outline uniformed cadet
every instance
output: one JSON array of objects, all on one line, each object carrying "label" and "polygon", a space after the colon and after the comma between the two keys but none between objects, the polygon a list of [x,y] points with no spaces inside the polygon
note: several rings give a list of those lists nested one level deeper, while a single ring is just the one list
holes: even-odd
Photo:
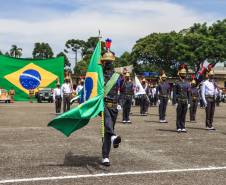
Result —
[{"label": "uniformed cadet", "polygon": [[[147,115],[147,102],[149,102],[147,94],[144,94],[140,95],[140,114],[143,116]],[[145,91],[146,93],[147,87],[146,80],[144,79],[142,79],[141,84],[143,88]]]},{"label": "uniformed cadet", "polygon": [[[85,80],[81,79],[78,86],[77,86],[75,91],[76,93],[77,96],[83,88],[84,86],[84,81]],[[78,103],[80,104],[81,103],[79,98]]]},{"label": "uniformed cadet", "polygon": [[122,74],[121,73],[118,81],[119,83],[118,96],[119,94],[118,101],[121,107],[123,107],[123,101],[124,103],[123,96],[123,91],[122,93],[123,90],[122,85],[123,85],[125,81],[125,77],[127,73],[127,69],[125,68],[124,67]]},{"label": "uniformed cadet", "polygon": [[207,80],[203,82],[202,89],[202,98],[205,106],[206,114],[206,129],[209,130],[215,130],[215,128],[213,126],[213,120],[215,109],[215,99],[217,91],[217,86],[214,80],[214,71],[211,69],[208,74],[208,78]]},{"label": "uniformed cadet", "polygon": [[57,81],[57,87],[54,89],[53,94],[53,99],[55,103],[55,109],[56,113],[60,113],[61,111],[62,96],[60,85],[59,81],[58,83]]},{"label": "uniformed cadet", "polygon": [[153,96],[153,105],[156,106],[157,106],[157,100],[158,102],[157,95],[157,90],[156,92],[157,87],[156,84],[153,84],[152,92]]},{"label": "uniformed cadet", "polygon": [[163,73],[160,77],[160,82],[158,86],[157,87],[156,92],[159,104],[159,119],[160,123],[167,123],[166,119],[165,118],[166,114],[166,110],[168,102],[168,101],[170,94],[170,86],[168,82],[166,81],[167,77],[165,73]]},{"label": "uniformed cadet", "polygon": [[191,82],[191,99],[190,114],[190,122],[196,122],[196,115],[199,98],[199,94],[198,89],[196,86],[196,81],[193,79]]},{"label": "uniformed cadet", "polygon": [[[121,143],[121,138],[120,136],[116,135],[114,130],[117,117],[118,113],[117,105],[118,101],[118,91],[117,82],[111,89],[107,96],[106,96],[104,100],[105,104],[104,111],[104,136],[102,148],[102,164],[106,166],[110,166],[110,163],[109,156],[111,148],[112,143],[114,148],[118,148],[120,143]],[[108,51],[108,52],[104,54],[101,60],[102,61],[104,76],[105,84],[109,81],[114,72],[113,62],[115,58],[112,52]]]},{"label": "uniformed cadet", "polygon": [[216,102],[216,106],[219,107],[220,105],[221,95],[221,91],[218,87],[217,89]]},{"label": "uniformed cadet", "polygon": [[123,100],[123,121],[124,125],[126,123],[131,123],[129,116],[131,108],[132,100],[132,98],[134,94],[134,87],[133,83],[130,79],[130,74],[127,72],[125,76],[125,80],[122,85],[121,88],[121,95],[123,96],[121,96]]},{"label": "uniformed cadet", "polygon": [[174,90],[173,94],[174,102],[176,102],[176,116],[177,114],[176,120],[176,124],[177,132],[186,132],[185,125],[186,116],[187,110],[190,106],[191,97],[190,96],[190,83],[186,81],[186,70],[187,69],[183,68],[178,72],[179,78],[178,82],[177,80],[174,86]]},{"label": "uniformed cadet", "polygon": [[69,77],[67,76],[65,79],[65,83],[63,84],[61,88],[61,92],[63,97],[63,112],[65,112],[69,110],[70,110],[70,101],[72,93],[72,88]]},{"label": "uniformed cadet", "polygon": [[202,97],[201,89],[202,89],[203,82],[202,81],[199,85],[198,91],[199,95],[200,108],[205,108],[204,103]]}]

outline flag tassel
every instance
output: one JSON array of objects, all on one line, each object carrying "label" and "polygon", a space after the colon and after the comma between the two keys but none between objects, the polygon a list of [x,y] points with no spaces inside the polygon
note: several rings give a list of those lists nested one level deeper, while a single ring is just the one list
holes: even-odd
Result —
[{"label": "flag tassel", "polygon": [[102,113],[101,127],[101,132],[102,142],[104,142],[104,134],[105,130],[104,125],[104,110]]}]

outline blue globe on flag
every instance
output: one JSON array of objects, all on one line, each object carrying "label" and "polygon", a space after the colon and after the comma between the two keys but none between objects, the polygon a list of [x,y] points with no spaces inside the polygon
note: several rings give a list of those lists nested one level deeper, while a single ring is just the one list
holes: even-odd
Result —
[{"label": "blue globe on flag", "polygon": [[21,83],[22,87],[28,90],[37,88],[40,84],[41,80],[41,76],[39,72],[35,70],[31,69],[24,71],[19,77],[20,85]]}]

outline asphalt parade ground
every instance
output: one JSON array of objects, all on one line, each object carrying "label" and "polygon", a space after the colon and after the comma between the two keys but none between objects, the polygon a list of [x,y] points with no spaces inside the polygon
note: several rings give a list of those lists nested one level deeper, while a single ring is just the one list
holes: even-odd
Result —
[{"label": "asphalt parade ground", "polygon": [[112,149],[111,154],[111,167],[104,167],[100,164],[101,156],[101,144],[100,125],[101,119],[97,118],[91,121],[89,125],[73,134],[68,138],[54,129],[47,127],[47,123],[56,116],[54,113],[54,104],[44,103],[39,103],[17,102],[13,104],[0,103],[0,184],[39,185],[70,185],[74,184],[79,185],[83,184],[88,185],[102,185],[106,184],[119,185],[174,185],[190,184],[201,185],[226,185],[226,104],[221,104],[221,106],[216,108],[214,124],[216,131],[209,131],[205,130],[205,114],[204,109],[198,109],[197,118],[197,123],[190,123],[187,115],[187,120],[186,124],[188,133],[182,133],[178,134],[175,130],[175,107],[169,105],[167,111],[167,119],[170,123],[164,124],[158,122],[158,107],[150,107],[148,116],[139,116],[139,107],[133,107],[131,118],[132,124],[123,125],[121,121],[121,111],[116,125],[116,133],[122,136],[122,143],[118,149]]}]

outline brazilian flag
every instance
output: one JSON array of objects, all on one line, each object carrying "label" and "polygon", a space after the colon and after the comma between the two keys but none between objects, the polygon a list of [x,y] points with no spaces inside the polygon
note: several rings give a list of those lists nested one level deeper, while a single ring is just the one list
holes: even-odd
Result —
[{"label": "brazilian flag", "polygon": [[85,79],[85,83],[83,89],[83,91],[81,95],[84,101],[84,102],[75,108],[68,111],[53,119],[48,125],[58,130],[68,137],[69,136],[74,132],[79,129],[87,125],[88,124],[90,119],[95,117],[99,115],[100,113],[104,111],[104,78],[103,73],[102,66],[100,62],[101,58],[101,45],[100,41],[99,41],[92,55],[88,68]]},{"label": "brazilian flag", "polygon": [[1,55],[0,56],[0,88],[4,88],[4,89],[8,90],[12,88],[15,90],[15,100],[20,101],[25,101],[29,99],[29,90],[33,89],[36,93],[39,88],[49,87],[54,88],[56,84],[56,80],[59,79],[61,84],[63,83],[64,77],[64,58],[62,57],[55,58],[49,59],[23,59],[13,58]]}]

